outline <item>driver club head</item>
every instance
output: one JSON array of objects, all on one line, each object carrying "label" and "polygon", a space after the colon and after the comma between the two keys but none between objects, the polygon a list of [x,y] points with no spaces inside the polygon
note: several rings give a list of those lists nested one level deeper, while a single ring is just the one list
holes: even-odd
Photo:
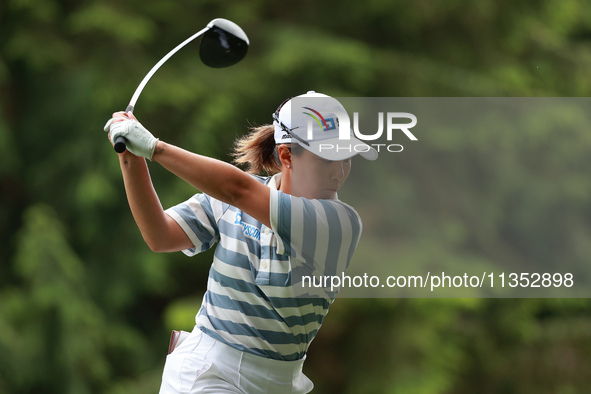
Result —
[{"label": "driver club head", "polygon": [[211,21],[207,26],[209,28],[204,34],[200,46],[200,57],[202,62],[209,67],[218,68],[227,67],[237,63],[244,58],[247,52],[249,44],[248,38],[242,29],[234,23],[226,19],[218,18]]}]

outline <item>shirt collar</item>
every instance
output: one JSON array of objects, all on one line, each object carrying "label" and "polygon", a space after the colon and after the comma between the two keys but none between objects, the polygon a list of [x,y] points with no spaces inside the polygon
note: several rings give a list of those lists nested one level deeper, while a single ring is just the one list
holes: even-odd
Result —
[{"label": "shirt collar", "polygon": [[[274,190],[279,190],[281,183],[282,175],[283,174],[279,173],[272,176],[268,184],[269,188],[273,189]],[[338,195],[336,192],[335,195],[332,199],[333,200],[338,200]]]},{"label": "shirt collar", "polygon": [[279,173],[272,176],[268,184],[269,187],[274,190],[279,190],[279,188],[281,184],[281,173]]}]

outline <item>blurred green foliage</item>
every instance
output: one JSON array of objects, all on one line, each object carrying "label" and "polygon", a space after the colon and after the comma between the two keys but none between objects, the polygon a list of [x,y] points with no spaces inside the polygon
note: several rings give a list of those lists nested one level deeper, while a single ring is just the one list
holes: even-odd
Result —
[{"label": "blurred green foliage", "polygon": [[[335,96],[390,97],[469,96],[588,96],[591,89],[591,7],[582,0],[454,1],[402,1],[368,0],[360,3],[336,1],[125,1],[5,0],[0,9],[0,393],[144,393],[158,390],[170,329],[190,329],[205,287],[211,252],[188,260],[181,254],[154,255],[144,244],[127,207],[118,162],[101,128],[112,112],[124,109],[140,79],[170,49],[217,17],[232,19],[248,33],[252,46],[243,62],[226,70],[206,69],[196,55],[197,42],[182,50],[156,74],[138,101],[135,113],[157,136],[189,149],[228,161],[232,140],[252,125],[268,123],[276,106],[285,99],[312,89]],[[591,384],[591,304],[585,299],[341,299],[336,301],[308,356],[305,371],[315,381],[317,393],[583,393]],[[591,224],[586,130],[548,150],[542,125],[533,133],[475,134],[473,139],[433,138],[423,150],[410,151],[386,177],[383,193],[392,197],[401,225],[385,233],[397,258],[420,262],[440,256],[478,264],[490,252],[512,261],[588,255]],[[152,164],[154,184],[165,207],[188,198],[195,190]],[[555,222],[568,233],[557,240],[547,228]],[[553,173],[552,178],[536,177],[540,165]],[[451,171],[457,183],[450,187],[441,181]],[[364,226],[380,223],[369,214]],[[358,253],[377,253],[371,244]],[[521,187],[524,176],[536,179]],[[498,156],[486,151],[494,143]]]}]

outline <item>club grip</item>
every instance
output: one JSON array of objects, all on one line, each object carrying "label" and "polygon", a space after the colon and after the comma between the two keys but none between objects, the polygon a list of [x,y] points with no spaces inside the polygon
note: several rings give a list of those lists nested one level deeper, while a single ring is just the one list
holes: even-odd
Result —
[{"label": "club grip", "polygon": [[[118,136],[120,137],[117,137],[114,143],[114,150],[118,153],[123,153],[126,149],[126,145],[127,141],[124,137]],[[125,111],[126,112],[130,114],[132,114],[134,109],[134,105],[130,103],[127,107]]]},{"label": "club grip", "polygon": [[123,153],[126,149],[126,144],[127,140],[124,137],[120,136],[118,137],[117,137],[114,143],[114,150],[118,153]]}]

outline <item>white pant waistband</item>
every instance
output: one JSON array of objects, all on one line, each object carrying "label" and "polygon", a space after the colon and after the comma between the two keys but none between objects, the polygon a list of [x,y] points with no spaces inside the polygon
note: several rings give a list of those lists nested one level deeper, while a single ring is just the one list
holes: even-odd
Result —
[{"label": "white pant waistband", "polygon": [[301,375],[305,357],[299,360],[291,361],[275,360],[239,350],[228,345],[204,333],[196,326],[190,335],[201,335],[201,345],[212,348],[206,356],[222,362],[228,366],[233,365],[242,369],[248,368],[247,364],[256,368],[258,373],[262,373],[273,379],[277,379],[282,380],[286,379],[291,380]]}]

